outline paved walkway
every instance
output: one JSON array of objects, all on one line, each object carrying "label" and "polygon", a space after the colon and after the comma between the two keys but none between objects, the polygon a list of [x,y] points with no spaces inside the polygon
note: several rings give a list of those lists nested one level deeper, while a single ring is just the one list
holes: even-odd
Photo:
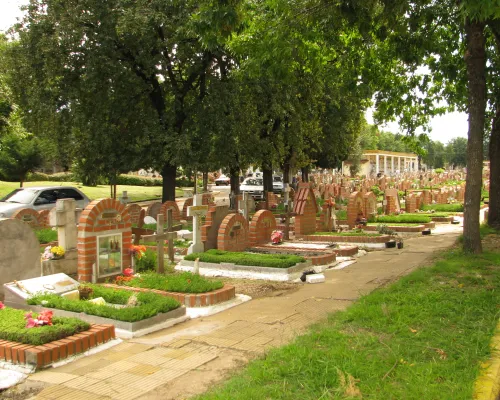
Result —
[{"label": "paved walkway", "polygon": [[143,399],[184,399],[203,391],[255,357],[261,355],[271,347],[283,345],[305,330],[307,326],[323,318],[330,312],[344,309],[361,296],[406,274],[418,266],[429,262],[434,252],[446,249],[454,243],[461,231],[460,227],[447,225],[433,232],[432,236],[420,236],[405,240],[405,248],[372,252],[361,258],[354,264],[342,270],[325,271],[326,283],[300,286],[299,290],[276,297],[270,297],[254,300],[213,316],[190,321],[181,325],[139,338],[126,341],[112,348],[61,367],[36,373],[28,378],[28,383],[42,382],[47,385],[35,399],[117,399],[122,400]]}]

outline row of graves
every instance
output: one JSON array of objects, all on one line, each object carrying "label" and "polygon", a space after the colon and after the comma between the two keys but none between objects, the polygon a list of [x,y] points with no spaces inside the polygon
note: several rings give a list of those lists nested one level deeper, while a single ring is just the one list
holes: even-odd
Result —
[{"label": "row of graves", "polygon": [[[186,199],[182,209],[177,202],[153,203],[146,208],[109,199],[92,201],[83,211],[76,210],[73,199],[58,200],[55,208],[42,214],[29,210],[20,211],[13,218],[0,220],[0,247],[4,255],[0,261],[0,313],[9,313],[8,318],[0,318],[0,360],[40,368],[120,337],[128,338],[142,335],[180,323],[190,318],[209,314],[215,307],[219,310],[240,304],[250,298],[235,293],[235,287],[212,277],[224,276],[284,281],[297,279],[313,282],[325,268],[342,268],[351,263],[350,258],[358,253],[360,247],[383,247],[394,238],[394,232],[383,234],[373,232],[377,227],[366,222],[377,216],[380,203],[371,188],[377,183],[382,188],[383,182],[347,180],[332,176],[320,176],[312,184],[300,183],[295,193],[286,191],[283,201],[272,194],[264,202],[256,203],[249,195],[233,196],[229,205],[216,205],[209,193]],[[387,215],[402,213],[399,191],[406,190],[404,211],[410,215],[422,205],[463,199],[463,185],[433,189],[414,187],[410,176],[403,176],[399,181],[387,180],[382,206]],[[32,228],[47,226],[57,229],[58,240],[44,250],[53,256],[41,261],[39,244]],[[137,273],[136,269],[148,248],[157,254],[156,270]],[[187,238],[190,246],[177,248],[175,244],[182,237]],[[418,232],[433,226],[431,222],[423,227],[399,227]],[[442,177],[422,177],[437,184],[448,180]],[[340,210],[345,210],[346,220],[335,217]],[[192,230],[182,229],[191,224]],[[51,330],[45,335],[43,329]]]}]

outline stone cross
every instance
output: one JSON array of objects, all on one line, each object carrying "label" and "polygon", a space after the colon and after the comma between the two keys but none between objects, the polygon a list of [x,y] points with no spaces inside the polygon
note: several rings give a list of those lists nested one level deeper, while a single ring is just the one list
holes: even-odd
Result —
[{"label": "stone cross", "polygon": [[123,204],[128,204],[129,200],[130,200],[128,196],[128,192],[126,191],[122,191],[122,197],[120,198],[120,202]]},{"label": "stone cross", "polygon": [[201,239],[201,217],[207,215],[208,209],[208,205],[202,205],[202,195],[194,195],[193,206],[187,208],[187,215],[193,217],[193,241],[192,245],[188,249],[188,254],[196,253],[204,251],[204,247],[203,243]]},{"label": "stone cross", "polygon": [[75,214],[76,204],[74,199],[61,199],[56,201],[56,207],[50,211],[49,218],[50,225],[58,228],[58,244],[66,250],[77,248],[77,228]]},{"label": "stone cross", "polygon": [[164,232],[164,214],[157,214],[157,230],[156,234],[143,236],[142,239],[146,241],[156,241],[157,245],[157,258],[158,264],[157,273],[164,273],[164,241],[169,238],[169,233]]}]

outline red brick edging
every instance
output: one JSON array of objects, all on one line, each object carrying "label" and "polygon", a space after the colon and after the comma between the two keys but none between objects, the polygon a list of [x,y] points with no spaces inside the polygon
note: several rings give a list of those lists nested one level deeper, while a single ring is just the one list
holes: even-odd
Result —
[{"label": "red brick edging", "polygon": [[10,341],[0,340],[0,361],[7,361],[16,364],[32,365],[36,368],[44,367],[58,361],[86,351],[91,348],[95,347],[108,341],[115,338],[115,327],[112,325],[91,325],[90,329],[74,335],[38,346],[19,343]]},{"label": "red brick edging", "polygon": [[[326,265],[331,263],[335,261],[337,254],[335,248],[334,251],[326,252],[323,250],[315,250],[293,247],[287,247],[281,251],[280,250],[279,246],[263,245],[258,246],[252,246],[253,249],[268,251],[268,252],[282,254],[286,254],[286,250],[292,250],[297,253],[306,253],[301,255],[307,260],[312,261],[312,265]],[[307,255],[307,253],[322,253],[324,254]]]},{"label": "red brick edging", "polygon": [[103,284],[102,286],[116,289],[120,289],[138,292],[151,292],[175,299],[187,307],[196,307],[209,306],[224,302],[233,299],[235,296],[235,286],[226,285],[222,288],[214,291],[203,293],[192,293],[169,292],[160,290],[143,288],[139,288],[127,286],[111,284]]}]

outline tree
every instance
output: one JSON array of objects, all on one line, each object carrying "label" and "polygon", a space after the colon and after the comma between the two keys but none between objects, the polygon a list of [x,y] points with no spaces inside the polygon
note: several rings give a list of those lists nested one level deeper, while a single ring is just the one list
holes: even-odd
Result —
[{"label": "tree", "polygon": [[2,138],[0,144],[0,174],[4,180],[10,181],[15,180],[20,181],[20,187],[22,187],[28,173],[33,171],[42,164],[42,156],[36,139],[31,136],[27,136],[23,137],[19,136],[15,133],[9,133]]},{"label": "tree", "polygon": [[445,148],[446,160],[447,163],[452,165],[455,167],[465,167],[467,164],[467,139],[459,137],[460,138],[455,138],[449,141]]}]

